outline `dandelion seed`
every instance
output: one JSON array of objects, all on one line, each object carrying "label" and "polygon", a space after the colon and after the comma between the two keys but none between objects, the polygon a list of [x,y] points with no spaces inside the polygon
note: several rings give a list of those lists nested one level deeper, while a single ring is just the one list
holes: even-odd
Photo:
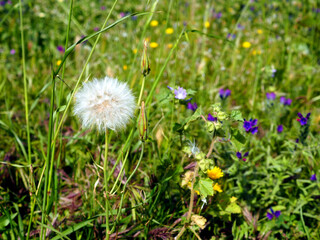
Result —
[{"label": "dandelion seed", "polygon": [[214,179],[212,180],[218,179],[224,176],[224,174],[220,168],[215,166],[213,169],[207,170],[207,174],[209,178]]},{"label": "dandelion seed", "polygon": [[174,29],[172,28],[167,28],[165,32],[168,36],[169,35],[173,33],[174,31]]},{"label": "dandelion seed", "polygon": [[154,27],[158,26],[158,21],[157,20],[153,20],[150,22],[150,26]]},{"label": "dandelion seed", "polygon": [[250,48],[251,47],[251,43],[247,41],[245,42],[243,42],[242,47],[245,48]]},{"label": "dandelion seed", "polygon": [[154,42],[151,42],[150,45],[151,48],[157,48],[159,46],[158,43]]},{"label": "dandelion seed", "polygon": [[135,109],[135,99],[130,89],[126,83],[119,82],[117,79],[106,77],[103,79],[95,79],[90,82],[84,83],[82,88],[76,93],[75,98],[74,114],[80,118],[83,127],[86,128],[94,127],[102,132],[108,129],[114,130],[116,131],[124,128],[132,117]]}]

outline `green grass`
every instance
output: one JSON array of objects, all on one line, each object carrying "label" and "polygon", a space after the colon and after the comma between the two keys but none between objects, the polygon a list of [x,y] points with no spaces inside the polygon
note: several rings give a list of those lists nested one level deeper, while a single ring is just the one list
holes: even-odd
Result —
[{"label": "green grass", "polygon": [[[168,1],[52,1],[16,1],[0,6],[0,65],[0,157],[0,239],[88,239],[121,238],[168,239],[178,236],[182,239],[320,239],[319,181],[310,181],[312,173],[320,178],[319,151],[320,112],[320,15],[317,1]],[[138,102],[145,101],[148,124],[148,139],[143,143],[139,137],[138,119],[139,105],[131,122],[124,131],[99,133],[94,129],[82,129],[79,119],[73,115],[74,95],[84,82],[105,76],[116,77],[130,86]],[[177,100],[167,86],[187,89],[187,98],[200,107],[195,113],[189,110],[186,102]],[[148,44],[147,54],[150,62],[150,74],[144,77],[140,65],[143,54],[143,43],[147,38]],[[205,121],[209,113],[214,115],[213,104],[221,103],[221,109],[217,110],[223,125],[221,129],[212,123]],[[243,119],[258,119],[258,134],[246,133],[243,127]],[[223,178],[210,180],[204,170],[218,166],[224,173]],[[297,121],[299,111],[304,115],[311,112],[307,127]],[[281,211],[280,217],[272,220],[265,217],[270,208]],[[220,88],[231,89],[231,95],[224,100],[219,99]],[[181,184],[192,171],[198,177],[189,179],[191,188]],[[250,153],[245,162],[235,157],[238,151]],[[291,106],[284,106],[280,102],[281,95],[293,100]],[[205,217],[206,226],[196,225],[195,215]],[[201,154],[190,154],[190,143],[195,143]],[[267,92],[274,92],[277,98],[272,102],[265,97]],[[223,192],[212,191],[212,182],[220,184]],[[276,131],[281,123],[284,129],[281,134]],[[64,46],[64,53],[58,51],[56,46]],[[166,34],[167,28],[173,28],[173,34]],[[243,42],[250,42],[250,48],[244,48]],[[158,26],[151,26],[154,19],[158,22]],[[225,120],[223,114],[232,114]],[[277,70],[272,77],[272,68]]]}]

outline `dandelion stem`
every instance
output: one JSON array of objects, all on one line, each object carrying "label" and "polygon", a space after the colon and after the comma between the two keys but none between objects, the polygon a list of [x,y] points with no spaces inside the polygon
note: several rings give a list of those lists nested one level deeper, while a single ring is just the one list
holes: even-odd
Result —
[{"label": "dandelion stem", "polygon": [[141,87],[138,101],[137,106],[140,106],[141,102],[144,89],[146,77],[145,75],[143,78]]},{"label": "dandelion stem", "polygon": [[104,172],[105,190],[105,197],[106,201],[105,205],[106,213],[106,240],[110,239],[109,238],[109,204],[108,181],[108,129],[106,129],[105,136],[105,147],[104,164]]}]

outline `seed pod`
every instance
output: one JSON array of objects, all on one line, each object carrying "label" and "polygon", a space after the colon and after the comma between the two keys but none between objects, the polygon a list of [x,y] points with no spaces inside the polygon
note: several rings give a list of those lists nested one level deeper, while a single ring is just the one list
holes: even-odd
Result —
[{"label": "seed pod", "polygon": [[147,41],[144,42],[144,47],[141,60],[141,72],[145,77],[149,74],[150,70],[150,64],[149,59],[147,55]]},{"label": "seed pod", "polygon": [[141,108],[139,117],[138,122],[138,129],[141,141],[145,141],[146,140],[148,136],[147,135],[147,127],[148,121],[147,123],[147,118],[145,110],[145,105],[143,100],[141,103]]}]

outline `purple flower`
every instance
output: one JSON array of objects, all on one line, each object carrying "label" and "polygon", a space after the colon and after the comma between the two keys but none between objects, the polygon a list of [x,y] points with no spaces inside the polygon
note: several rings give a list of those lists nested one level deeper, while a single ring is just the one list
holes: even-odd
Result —
[{"label": "purple flower", "polygon": [[168,86],[166,87],[172,91],[174,90],[172,87]]},{"label": "purple flower", "polygon": [[180,99],[181,100],[186,98],[187,94],[186,90],[184,88],[180,87],[177,88],[179,89],[174,90],[175,97],[176,99]]},{"label": "purple flower", "polygon": [[273,68],[271,70],[272,73],[271,76],[274,77],[276,72],[277,72],[277,70]]},{"label": "purple flower", "polygon": [[248,160],[244,157],[247,157],[249,154],[249,152],[247,152],[242,156],[241,152],[237,152],[236,155],[240,160],[246,161]]},{"label": "purple flower", "polygon": [[273,217],[277,218],[281,215],[281,211],[278,211],[274,212],[272,208],[272,206],[270,209],[271,213],[267,212],[267,217],[270,221],[271,219],[272,221]]},{"label": "purple flower", "polygon": [[221,88],[219,91],[219,95],[221,99],[225,99],[229,96],[231,95],[231,90],[227,89],[225,89]]},{"label": "purple flower", "polygon": [[15,49],[11,49],[10,52],[11,55],[14,55],[16,53]]},{"label": "purple flower", "polygon": [[253,135],[258,132],[258,127],[254,126],[257,125],[257,119],[252,120],[251,118],[249,121],[246,121],[246,119],[244,119],[244,123],[243,126],[246,132],[251,132]]},{"label": "purple flower", "polygon": [[310,180],[312,181],[316,181],[317,180],[316,175],[317,174],[313,174],[312,176],[311,174]]},{"label": "purple flower", "polygon": [[208,121],[217,121],[217,117],[214,117],[210,114],[208,114]]},{"label": "purple flower", "polygon": [[57,49],[60,53],[64,53],[65,52],[65,48],[63,46],[59,45],[58,47],[57,45]]},{"label": "purple flower", "polygon": [[236,34],[232,34],[228,33],[227,35],[227,39],[232,39],[230,38],[235,39],[236,38]]},{"label": "purple flower", "polygon": [[5,6],[6,2],[4,1],[0,1],[0,5],[3,6]]},{"label": "purple flower", "polygon": [[292,101],[290,98],[287,98],[287,99],[283,96],[281,97],[280,98],[280,103],[282,103],[284,105],[289,105],[287,106],[291,105]]},{"label": "purple flower", "polygon": [[278,133],[282,133],[283,129],[283,125],[278,125],[277,130]]},{"label": "purple flower", "polygon": [[125,17],[126,15],[126,13],[122,12],[119,14],[121,18]]},{"label": "purple flower", "polygon": [[238,24],[237,27],[239,30],[243,30],[244,28],[245,27],[240,24]]},{"label": "purple flower", "polygon": [[187,108],[193,111],[196,111],[197,107],[198,108],[196,103],[194,103],[188,102],[187,104]]},{"label": "purple flower", "polygon": [[95,27],[94,30],[95,32],[96,30],[96,32],[100,30],[100,28],[99,27]]},{"label": "purple flower", "polygon": [[105,6],[101,6],[101,10],[106,10],[106,7]]},{"label": "purple flower", "polygon": [[300,118],[296,120],[299,121],[301,125],[301,126],[306,125],[310,117],[311,112],[310,114],[309,112],[306,116],[307,117],[303,117],[303,116],[300,112],[297,114],[299,117]]},{"label": "purple flower", "polygon": [[219,19],[222,17],[222,12],[219,12],[216,14],[216,18]]},{"label": "purple flower", "polygon": [[269,92],[271,93],[266,93],[266,96],[268,100],[275,100],[276,96],[277,95],[273,92]]}]

